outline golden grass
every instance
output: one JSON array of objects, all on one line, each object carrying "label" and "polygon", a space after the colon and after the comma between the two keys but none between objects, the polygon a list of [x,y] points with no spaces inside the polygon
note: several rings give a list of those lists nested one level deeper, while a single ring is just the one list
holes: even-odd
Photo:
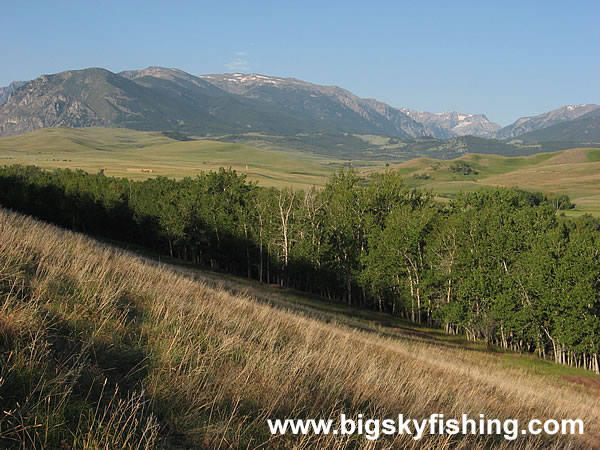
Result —
[{"label": "golden grass", "polygon": [[207,139],[182,142],[167,138],[158,132],[144,132],[125,129],[103,128],[45,128],[28,134],[0,138],[0,164],[14,164],[35,165],[45,168],[61,168],[80,169],[95,173],[102,169],[106,175],[142,179],[159,175],[175,178],[198,175],[201,171],[217,170],[221,167],[229,167],[247,175],[248,179],[266,186],[286,186],[309,187],[323,184],[327,178],[339,165],[339,161],[323,156],[318,156],[291,150],[287,151],[266,150],[246,145],[212,141]]},{"label": "golden grass", "polygon": [[[573,385],[558,385],[525,369],[509,368],[494,354],[447,347],[361,331],[259,303],[250,296],[233,295],[164,266],[22,216],[0,210],[0,351],[0,395],[6,395],[1,385],[27,373],[36,374],[26,379],[27,390],[18,403],[6,404],[0,413],[0,442],[41,449],[57,438],[67,447],[88,448],[195,446],[214,448],[448,448],[537,448],[592,447],[600,445],[600,399]],[[465,413],[473,417],[483,414],[490,418],[543,419],[582,418],[587,431],[583,437],[521,437],[512,442],[477,436],[426,436],[421,442],[402,435],[375,444],[360,436],[269,436],[266,418],[337,418],[340,412],[356,417],[359,413],[376,418],[396,417],[399,412],[416,419],[442,412],[447,418]],[[80,407],[75,425],[67,420],[74,404]]]},{"label": "golden grass", "polygon": [[[600,164],[596,156],[598,149],[592,148],[576,148],[552,153],[544,153],[521,157],[505,157],[493,155],[468,154],[457,159],[465,162],[472,166],[478,173],[465,176],[451,173],[447,168],[457,160],[442,161],[424,158],[420,158],[402,163],[390,165],[391,169],[400,171],[409,185],[429,190],[437,194],[476,190],[484,186],[496,186],[515,187],[543,193],[550,196],[562,194],[567,194],[576,206],[574,210],[567,212],[571,215],[589,214],[598,215],[600,211]],[[430,175],[428,180],[412,179],[415,173]]]}]

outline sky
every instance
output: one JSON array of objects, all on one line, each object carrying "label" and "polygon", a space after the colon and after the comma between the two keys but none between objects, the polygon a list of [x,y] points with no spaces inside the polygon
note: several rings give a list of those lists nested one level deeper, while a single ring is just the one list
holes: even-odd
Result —
[{"label": "sky", "polygon": [[393,106],[435,112],[456,110],[465,113],[484,113],[490,120],[506,125],[523,116],[535,115],[564,105],[600,102],[600,1],[544,1],[432,1],[272,1],[64,1],[4,1],[0,8],[0,87],[16,80],[29,80],[45,74],[90,67],[102,67],[115,72],[152,66],[176,67],[192,74],[239,72],[296,78],[315,83],[343,87],[362,97],[376,98]]}]

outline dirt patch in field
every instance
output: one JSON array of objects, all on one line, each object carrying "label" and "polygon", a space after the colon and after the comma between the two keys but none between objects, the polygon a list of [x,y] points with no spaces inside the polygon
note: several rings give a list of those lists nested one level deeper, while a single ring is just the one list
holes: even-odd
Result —
[{"label": "dirt patch in field", "polygon": [[584,376],[577,375],[579,376],[563,376],[562,378],[567,381],[577,384],[581,385],[594,390],[596,395],[600,396],[600,378],[591,378]]}]

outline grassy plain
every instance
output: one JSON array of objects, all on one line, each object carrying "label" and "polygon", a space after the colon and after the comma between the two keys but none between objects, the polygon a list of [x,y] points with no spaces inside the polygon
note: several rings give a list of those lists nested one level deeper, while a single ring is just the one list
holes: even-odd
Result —
[{"label": "grassy plain", "polygon": [[[486,351],[458,336],[445,336],[438,330],[418,327],[383,314],[363,312],[301,295],[187,267],[165,264],[99,243],[91,239],[0,209],[0,398],[0,447],[36,448],[308,448],[597,448],[600,444],[600,376],[510,353]],[[586,423],[584,436],[519,436],[516,441],[506,441],[500,436],[456,436],[428,435],[420,442],[407,435],[392,436],[378,442],[367,441],[364,436],[302,435],[270,436],[266,418],[310,418],[337,419],[342,412],[356,419],[358,414],[379,418],[396,417],[399,412],[416,419],[442,412],[446,418],[468,416],[518,420],[580,418]]]},{"label": "grassy plain", "polygon": [[0,164],[22,164],[35,165],[46,168],[79,168],[93,173],[103,169],[106,175],[139,179],[159,175],[177,178],[196,175],[203,171],[216,170],[220,167],[229,167],[247,174],[249,179],[271,186],[310,186],[323,184],[329,174],[335,171],[341,162],[328,158],[296,151],[282,152],[255,148],[244,145],[219,142],[208,140],[178,141],[168,138],[157,132],[143,132],[124,129],[96,128],[79,129],[63,128],[47,128],[25,135],[0,138]]},{"label": "grassy plain", "polygon": [[[103,169],[107,175],[139,179],[159,175],[178,178],[195,175],[202,171],[215,170],[221,167],[229,167],[247,174],[249,180],[257,181],[264,186],[293,186],[297,187],[322,186],[330,175],[344,165],[352,165],[364,176],[377,171],[392,169],[403,174],[408,185],[427,189],[442,197],[487,186],[512,186],[551,194],[567,194],[576,205],[575,209],[565,212],[572,215],[587,213],[600,215],[600,149],[582,148],[518,157],[470,154],[454,160],[440,160],[429,158],[419,158],[404,162],[352,160],[341,160],[333,157],[283,147],[253,146],[204,140],[188,141],[174,141],[157,132],[142,132],[123,129],[91,128],[85,129],[51,128],[37,131],[27,135],[0,138],[0,164],[32,164],[47,168],[63,167],[78,168],[92,172]],[[474,170],[467,175],[449,170],[458,162],[464,162]],[[371,141],[377,137],[367,136]]]}]

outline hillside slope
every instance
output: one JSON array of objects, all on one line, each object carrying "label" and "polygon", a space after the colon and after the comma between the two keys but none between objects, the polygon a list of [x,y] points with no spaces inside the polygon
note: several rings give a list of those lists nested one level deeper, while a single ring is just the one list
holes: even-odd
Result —
[{"label": "hillside slope", "polygon": [[[401,173],[408,184],[412,186],[427,189],[444,197],[452,196],[461,191],[471,191],[479,189],[483,186],[494,186],[517,187],[528,190],[542,192],[552,198],[560,194],[568,195],[575,205],[574,209],[564,212],[569,215],[585,214],[600,215],[600,192],[597,187],[600,183],[600,148],[577,148],[558,152],[545,153],[521,157],[504,157],[496,155],[471,154],[449,161],[442,161],[426,158],[422,158],[389,166]],[[457,170],[460,164],[468,170]]]},{"label": "hillside slope", "polygon": [[[0,395],[0,443],[1,447],[136,448],[221,448],[269,447],[372,448],[373,443],[360,436],[308,435],[269,435],[266,418],[338,418],[340,413],[356,418],[359,413],[375,418],[395,417],[399,412],[416,419],[443,412],[447,418],[462,416],[514,419],[581,418],[586,425],[584,436],[519,436],[517,441],[508,441],[499,436],[453,436],[427,435],[417,444],[432,448],[450,444],[470,448],[515,448],[515,444],[529,448],[588,448],[600,444],[599,400],[593,387],[597,379],[578,369],[548,370],[548,363],[461,347],[461,340],[444,340],[432,331],[409,328],[388,316],[359,317],[342,305],[328,313],[309,301],[286,301],[296,312],[267,305],[270,295],[256,296],[257,288],[240,286],[251,295],[232,294],[241,284],[156,263],[4,210],[0,210]],[[416,443],[409,434],[381,438],[394,447],[411,447]],[[272,294],[272,298],[285,307],[286,293]]]},{"label": "hillside slope", "polygon": [[[497,131],[495,135],[496,139],[511,139],[532,132],[556,125],[571,121],[600,108],[600,105],[590,104],[585,104],[581,105],[572,105],[566,106],[531,117],[523,117],[511,124]],[[549,140],[566,140],[555,137]],[[573,140],[586,140],[581,137]]]},{"label": "hillside slope", "polygon": [[27,83],[24,81],[14,81],[7,86],[5,87],[0,87],[0,106],[2,106],[7,100],[10,94],[20,87],[21,87]]},{"label": "hillside slope", "polygon": [[322,121],[341,120],[348,120],[355,116],[354,132],[348,127],[346,131],[357,133],[363,133],[368,132],[363,124],[361,132],[357,127],[359,123],[356,117],[369,124],[372,133],[381,134],[404,138],[433,135],[431,131],[401,111],[381,102],[371,99],[363,99],[346,90],[336,86],[325,86],[317,85],[293,78],[270,77],[258,74],[223,74],[201,75],[200,78],[231,93],[240,95],[252,99],[260,99],[279,106],[285,110],[320,117]]},{"label": "hillside slope", "polygon": [[521,135],[520,138],[527,141],[538,141],[536,142],[546,141],[600,142],[600,108],[597,108],[571,121],[563,122],[538,130]]}]

